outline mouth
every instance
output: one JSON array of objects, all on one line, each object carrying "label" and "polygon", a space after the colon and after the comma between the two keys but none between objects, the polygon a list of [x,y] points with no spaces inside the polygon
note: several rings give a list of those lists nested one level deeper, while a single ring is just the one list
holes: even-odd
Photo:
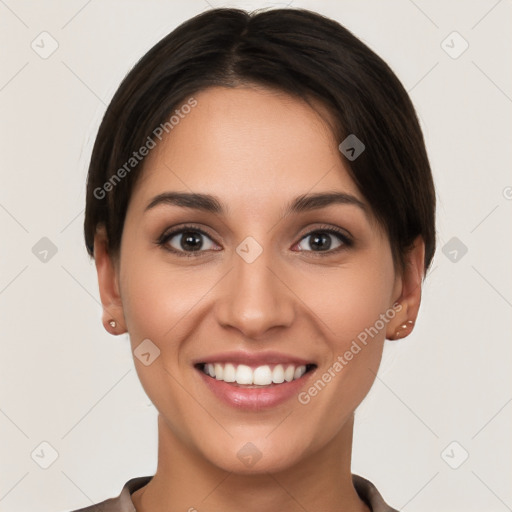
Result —
[{"label": "mouth", "polygon": [[281,386],[285,386],[290,383],[301,380],[316,369],[317,365],[313,363],[302,365],[286,363],[282,364],[251,365],[218,362],[214,363],[198,363],[193,366],[211,381],[221,381],[235,388],[256,389],[269,388]]},{"label": "mouth", "polygon": [[212,397],[216,398],[221,403],[241,412],[261,412],[288,402],[294,397],[298,397],[300,392],[307,384],[315,374],[316,364],[295,365],[290,363],[255,366],[230,363],[199,363],[194,365],[201,380]]}]

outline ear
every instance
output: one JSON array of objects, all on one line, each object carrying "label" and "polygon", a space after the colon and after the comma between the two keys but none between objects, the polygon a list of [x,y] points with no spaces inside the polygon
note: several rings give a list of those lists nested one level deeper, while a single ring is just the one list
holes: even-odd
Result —
[{"label": "ear", "polygon": [[[112,334],[117,335],[122,334],[126,332],[126,328],[120,292],[118,275],[119,265],[110,255],[108,249],[108,240],[104,226],[101,225],[97,228],[94,240],[94,256],[98,278],[99,292],[103,308],[102,321],[105,329]],[[115,321],[115,325],[110,323]]]},{"label": "ear", "polygon": [[408,336],[412,332],[418,313],[421,301],[421,290],[424,273],[424,268],[425,246],[423,238],[419,235],[414,241],[412,247],[405,256],[405,268],[401,276],[397,277],[396,285],[394,293],[396,308],[395,306],[396,316],[387,324],[386,335],[387,339],[394,340]]}]

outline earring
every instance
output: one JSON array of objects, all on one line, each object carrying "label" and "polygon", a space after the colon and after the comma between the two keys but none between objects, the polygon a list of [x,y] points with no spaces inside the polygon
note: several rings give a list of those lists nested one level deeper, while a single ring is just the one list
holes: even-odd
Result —
[{"label": "earring", "polygon": [[115,319],[114,321],[113,319],[109,321],[109,325],[113,328],[115,328],[117,324],[116,325]]},{"label": "earring", "polygon": [[404,330],[411,326],[411,328],[414,323],[412,320],[408,320],[408,321],[400,326],[399,330],[396,331],[395,335],[395,339],[401,338],[402,337],[401,332],[401,330]]}]

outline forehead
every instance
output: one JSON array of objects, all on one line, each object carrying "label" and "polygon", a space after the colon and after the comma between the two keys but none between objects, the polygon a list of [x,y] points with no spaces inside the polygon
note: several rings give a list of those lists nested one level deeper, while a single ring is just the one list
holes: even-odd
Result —
[{"label": "forehead", "polygon": [[141,205],[151,197],[169,189],[215,195],[234,208],[252,209],[255,214],[302,194],[324,191],[343,191],[365,201],[344,165],[335,137],[329,123],[330,115],[322,104],[314,102],[315,110],[304,101],[281,92],[254,86],[233,88],[213,87],[194,95],[197,104],[178,117],[169,132],[146,157],[142,174],[131,200]]}]

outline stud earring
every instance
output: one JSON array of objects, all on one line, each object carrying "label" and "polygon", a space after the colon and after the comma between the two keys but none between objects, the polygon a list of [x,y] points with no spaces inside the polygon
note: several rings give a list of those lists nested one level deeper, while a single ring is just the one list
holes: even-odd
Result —
[{"label": "stud earring", "polygon": [[412,320],[408,320],[408,321],[400,326],[399,330],[396,331],[395,335],[395,339],[401,338],[402,336],[401,334],[401,330],[404,330],[413,325],[414,323]]},{"label": "stud earring", "polygon": [[109,325],[113,328],[115,328],[117,324],[116,325],[115,319],[114,321],[113,319],[109,321]]}]

